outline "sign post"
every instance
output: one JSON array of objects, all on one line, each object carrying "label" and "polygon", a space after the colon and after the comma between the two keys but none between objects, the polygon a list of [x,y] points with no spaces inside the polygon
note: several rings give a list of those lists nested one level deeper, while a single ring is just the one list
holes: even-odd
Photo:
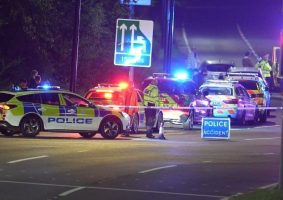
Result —
[{"label": "sign post", "polygon": [[151,65],[152,42],[153,30],[153,21],[145,20],[123,19],[117,19],[116,31],[114,62],[115,65],[127,66],[142,67],[150,67]]},{"label": "sign post", "polygon": [[230,139],[230,118],[204,118],[202,119],[201,134],[201,138],[208,139]]}]

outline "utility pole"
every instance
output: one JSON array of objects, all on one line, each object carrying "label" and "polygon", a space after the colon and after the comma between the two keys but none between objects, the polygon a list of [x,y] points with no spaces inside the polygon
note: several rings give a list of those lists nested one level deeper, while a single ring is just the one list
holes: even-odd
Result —
[{"label": "utility pole", "polygon": [[75,14],[75,18],[74,22],[75,22],[74,26],[73,41],[72,53],[71,70],[71,76],[70,91],[74,92],[76,91],[77,73],[78,59],[79,41],[79,36],[80,22],[81,4],[81,0],[76,0]]},{"label": "utility pole", "polygon": [[163,41],[164,43],[163,48],[164,46],[164,56],[163,71],[166,73],[170,73],[171,69],[171,65],[172,49],[173,42],[174,22],[174,10],[175,0],[166,0],[164,1],[163,2],[163,16],[165,19],[164,30],[165,36]]}]

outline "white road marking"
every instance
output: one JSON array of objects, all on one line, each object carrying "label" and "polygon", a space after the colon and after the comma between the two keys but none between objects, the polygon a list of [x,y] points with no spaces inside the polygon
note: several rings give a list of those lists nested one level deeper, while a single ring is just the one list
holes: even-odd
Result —
[{"label": "white road marking", "polygon": [[251,138],[243,139],[247,141],[260,140],[267,140],[280,139],[280,137],[272,137],[270,138]]},{"label": "white road marking", "polygon": [[237,128],[232,128],[230,129],[236,131],[239,130],[244,130],[251,129],[266,128],[274,127],[278,127],[281,125],[273,125],[269,126],[265,126],[251,127]]},{"label": "white road marking", "polygon": [[208,161],[210,160],[206,161],[202,161],[202,163],[212,163],[212,161]]},{"label": "white road marking", "polygon": [[66,196],[72,193],[76,192],[80,190],[85,189],[85,187],[77,187],[72,189],[71,189],[60,194],[58,195],[61,196]]},{"label": "white road marking", "polygon": [[275,155],[275,153],[265,153],[262,155]]},{"label": "white road marking", "polygon": [[161,167],[155,168],[154,168],[147,170],[141,171],[138,173],[146,173],[159,170],[169,168],[176,167],[176,165],[170,165]]},{"label": "white road marking", "polygon": [[78,151],[78,153],[81,153],[89,151],[87,150],[80,150],[82,151]]},{"label": "white road marking", "polygon": [[26,161],[31,160],[45,158],[49,156],[43,155],[42,156],[32,157],[21,159],[16,160],[7,162],[9,164],[10,164]]},{"label": "white road marking", "polygon": [[278,183],[274,183],[272,184],[267,185],[260,187],[258,188],[260,189],[266,189],[274,187],[278,185]]},{"label": "white road marking", "polygon": [[78,188],[82,187],[86,189],[106,190],[115,191],[133,192],[144,193],[163,194],[181,196],[187,196],[206,197],[220,199],[218,198],[223,198],[226,196],[215,195],[203,194],[185,193],[181,193],[167,192],[150,190],[146,190],[130,189],[103,187],[82,186],[72,185],[66,185],[54,184],[42,183],[30,182],[26,182],[12,181],[0,180],[0,183],[20,184],[31,185],[42,186],[59,187],[63,187]]}]

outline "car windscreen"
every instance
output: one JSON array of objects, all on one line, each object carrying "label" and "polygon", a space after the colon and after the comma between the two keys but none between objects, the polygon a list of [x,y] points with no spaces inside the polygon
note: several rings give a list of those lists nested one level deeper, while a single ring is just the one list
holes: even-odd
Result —
[{"label": "car windscreen", "polygon": [[203,93],[207,93],[209,95],[233,95],[233,93],[232,88],[224,87],[203,87],[205,88],[201,88],[201,92]]},{"label": "car windscreen", "polygon": [[240,84],[244,86],[247,90],[258,90],[258,87],[257,82],[253,81],[239,81]]},{"label": "car windscreen", "polygon": [[232,66],[233,65],[225,64],[210,64],[206,66],[206,70],[208,71],[215,72],[225,72],[229,71],[229,70]]},{"label": "car windscreen", "polygon": [[162,93],[172,94],[176,95],[185,94],[192,94],[194,93],[196,89],[196,85],[193,82],[189,81],[179,81],[171,79],[160,79],[159,81],[158,79],[158,84],[159,92]]},{"label": "car windscreen", "polygon": [[0,93],[0,102],[6,102],[13,98],[14,96],[15,95],[4,93]]}]

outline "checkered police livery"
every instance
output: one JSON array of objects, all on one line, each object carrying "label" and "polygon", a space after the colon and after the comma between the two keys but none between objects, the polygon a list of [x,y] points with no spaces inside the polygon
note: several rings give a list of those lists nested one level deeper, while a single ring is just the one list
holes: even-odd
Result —
[{"label": "checkered police livery", "polygon": [[55,90],[37,89],[36,90],[20,91],[0,91],[0,132],[5,135],[12,135],[19,132],[28,137],[34,137],[41,131],[77,132],[82,136],[86,138],[92,137],[99,132],[105,139],[114,139],[121,133],[129,128],[130,118],[126,113],[109,109],[105,109],[94,105],[84,98],[76,94],[66,91],[58,89]]}]

